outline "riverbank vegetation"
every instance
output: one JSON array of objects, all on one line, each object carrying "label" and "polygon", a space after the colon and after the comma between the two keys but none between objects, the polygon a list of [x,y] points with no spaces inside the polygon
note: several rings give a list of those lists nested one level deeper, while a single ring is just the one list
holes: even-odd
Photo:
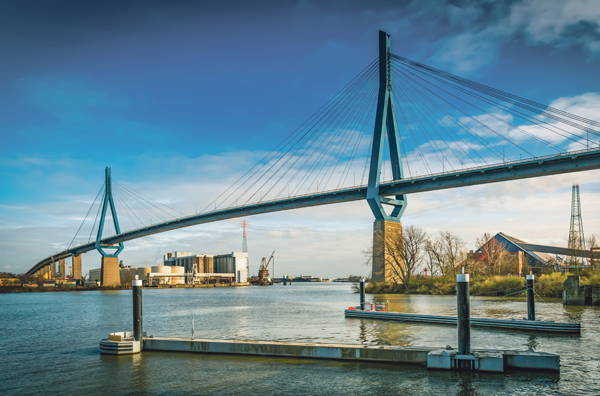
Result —
[{"label": "riverbank vegetation", "polygon": [[[472,295],[506,296],[524,290],[526,283],[525,274],[535,273],[535,290],[540,296],[561,297],[563,284],[570,273],[560,272],[561,266],[557,258],[547,256],[545,261],[534,262],[521,251],[508,251],[503,243],[487,232],[475,241],[479,251],[467,253],[465,249],[466,243],[459,236],[448,231],[444,231],[432,236],[419,227],[410,225],[403,228],[391,229],[375,236],[372,247],[365,252],[367,260],[365,264],[373,267],[372,279],[366,286],[366,293],[396,293],[441,295],[454,294],[456,290],[456,274],[463,272],[470,274],[470,291]],[[597,265],[590,265],[582,258],[575,258],[568,262],[575,274],[579,275],[581,284],[600,284],[600,271]],[[599,245],[594,235],[587,240],[590,247]]]},{"label": "riverbank vegetation", "polygon": [[[451,295],[456,293],[456,276],[430,276],[426,278],[421,274],[413,277],[410,287],[406,288],[402,283],[386,282],[368,282],[365,288],[366,293],[379,294],[389,294],[393,293],[410,294]],[[517,298],[519,291],[524,291],[526,287],[526,278],[514,275],[476,275],[470,278],[470,295],[503,296],[514,293]],[[542,297],[562,297],[563,284],[569,273],[554,272],[550,274],[543,274],[535,278],[535,290]],[[579,274],[581,284],[600,284],[600,270],[582,270]]]}]

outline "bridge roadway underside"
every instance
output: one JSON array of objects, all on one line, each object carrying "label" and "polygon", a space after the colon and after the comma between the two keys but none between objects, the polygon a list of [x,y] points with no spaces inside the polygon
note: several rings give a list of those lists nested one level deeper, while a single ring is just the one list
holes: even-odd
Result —
[{"label": "bridge roadway underside", "polygon": [[[444,173],[387,182],[380,185],[380,196],[388,196],[424,192],[522,179],[600,169],[600,150],[594,150],[521,161]],[[244,206],[223,209],[180,218],[123,233],[102,239],[102,244],[115,244],[166,231],[207,223],[239,217],[316,206],[361,200],[366,198],[367,186],[355,187],[251,204]],[[41,261],[26,273],[31,274],[54,261],[95,249],[95,243],[91,242],[56,254]]]}]

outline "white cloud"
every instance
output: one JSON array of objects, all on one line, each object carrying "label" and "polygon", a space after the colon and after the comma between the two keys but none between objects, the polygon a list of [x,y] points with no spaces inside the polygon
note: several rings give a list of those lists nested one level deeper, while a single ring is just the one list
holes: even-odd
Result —
[{"label": "white cloud", "polygon": [[512,39],[521,35],[530,45],[549,45],[559,48],[578,46],[585,48],[592,55],[600,55],[600,8],[596,0],[568,0],[560,1],[538,0],[525,0],[512,3],[484,1],[465,3],[459,7],[454,4],[444,4],[450,25],[461,30],[453,35],[447,35],[437,43],[437,51],[432,60],[447,70],[465,76],[472,74],[484,66],[495,61],[502,46]]}]

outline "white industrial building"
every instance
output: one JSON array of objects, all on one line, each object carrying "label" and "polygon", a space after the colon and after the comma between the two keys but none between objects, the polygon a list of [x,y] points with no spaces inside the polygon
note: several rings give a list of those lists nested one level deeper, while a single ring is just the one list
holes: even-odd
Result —
[{"label": "white industrial building", "polygon": [[236,283],[246,283],[248,280],[249,267],[248,269],[248,252],[235,252],[221,255],[193,254],[189,252],[176,251],[172,253],[167,253],[164,257],[164,265],[168,266],[185,267],[185,273],[197,274],[201,275],[206,274],[234,274]]}]

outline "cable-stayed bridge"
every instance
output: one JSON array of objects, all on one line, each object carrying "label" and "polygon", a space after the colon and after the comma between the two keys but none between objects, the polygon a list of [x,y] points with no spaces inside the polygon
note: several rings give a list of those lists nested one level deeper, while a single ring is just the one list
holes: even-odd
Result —
[{"label": "cable-stayed bridge", "polygon": [[399,223],[407,204],[407,194],[596,169],[600,169],[600,122],[508,93],[393,54],[389,35],[380,31],[379,58],[372,62],[339,92],[200,212],[187,216],[134,190],[126,184],[113,180],[107,167],[105,181],[72,241],[66,249],[39,262],[29,270],[29,274],[55,274],[57,260],[64,275],[64,258],[73,256],[74,277],[81,277],[81,254],[96,249],[103,255],[103,265],[115,265],[126,241],[179,228],[250,215],[360,200],[368,201],[380,231]]}]

